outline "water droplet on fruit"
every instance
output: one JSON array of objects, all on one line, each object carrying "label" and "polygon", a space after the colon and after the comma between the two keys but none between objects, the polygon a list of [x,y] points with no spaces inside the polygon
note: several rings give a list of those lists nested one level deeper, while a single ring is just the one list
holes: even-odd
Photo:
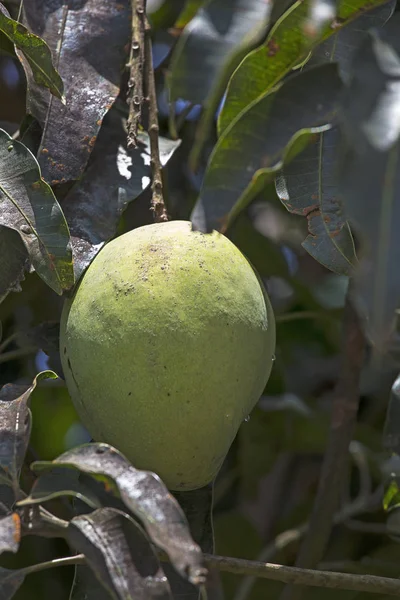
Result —
[{"label": "water droplet on fruit", "polygon": [[244,420],[245,422],[249,422],[250,420],[250,415],[248,415]]},{"label": "water droplet on fruit", "polygon": [[270,360],[275,361],[276,359],[276,357],[274,353],[272,356],[272,359]]}]

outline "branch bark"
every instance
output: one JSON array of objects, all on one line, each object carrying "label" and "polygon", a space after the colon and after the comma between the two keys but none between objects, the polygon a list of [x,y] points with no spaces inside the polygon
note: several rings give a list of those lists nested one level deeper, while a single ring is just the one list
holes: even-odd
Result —
[{"label": "branch bark", "polygon": [[137,141],[138,129],[141,123],[142,115],[142,108],[144,100],[143,85],[143,75],[145,60],[145,0],[132,0],[132,31],[130,53],[129,61],[127,65],[130,71],[128,83],[128,91],[127,100],[129,113],[127,122],[128,136],[127,142],[128,148],[137,148]]},{"label": "branch bark", "polygon": [[146,86],[149,115],[148,121],[148,132],[150,140],[151,165],[152,175],[152,207],[155,222],[164,222],[168,220],[168,216],[165,206],[163,193],[162,170],[159,151],[159,130],[157,101],[152,54],[152,43],[150,35],[150,26],[146,17],[145,34],[145,76],[144,78]]},{"label": "branch bark", "polygon": [[[245,574],[286,583],[298,584],[324,588],[349,590],[387,595],[400,596],[400,580],[398,579],[366,575],[351,574],[327,571],[317,571],[241,559],[204,554],[205,563],[208,567],[239,575]],[[84,555],[80,554],[73,556],[61,558],[27,567],[16,572],[26,575],[48,569],[62,566],[86,563]]]},{"label": "branch bark", "polygon": [[[296,561],[296,567],[307,569],[317,566],[322,560],[330,535],[346,474],[349,455],[349,449],[357,419],[359,403],[359,381],[364,358],[365,346],[365,340],[358,315],[351,302],[351,281],[350,283],[344,310],[342,365],[333,403],[332,410],[330,432],[322,467],[318,490],[308,530]],[[280,600],[300,600],[304,591],[302,587],[294,589],[288,586],[283,593]]]}]

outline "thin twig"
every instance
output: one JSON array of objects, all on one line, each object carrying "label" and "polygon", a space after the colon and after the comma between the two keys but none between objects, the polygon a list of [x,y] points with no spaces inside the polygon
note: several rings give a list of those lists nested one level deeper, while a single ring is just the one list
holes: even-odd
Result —
[{"label": "thin twig", "polygon": [[[344,337],[341,370],[333,402],[332,411],[330,433],[323,461],[317,495],[315,500],[309,528],[296,561],[296,566],[307,569],[317,566],[322,560],[330,535],[335,513],[337,509],[349,458],[349,449],[356,423],[359,404],[359,383],[361,370],[364,358],[365,341],[358,315],[352,304],[350,288],[347,294],[344,312]],[[281,600],[300,600],[305,589],[301,587],[294,589],[287,587],[281,596]]]},{"label": "thin twig", "polygon": [[3,353],[6,348],[13,342],[18,338],[18,332],[14,332],[14,333],[4,340],[3,341],[0,345],[0,354]]},{"label": "thin twig", "polygon": [[138,129],[141,123],[142,115],[142,108],[144,100],[143,85],[143,77],[145,57],[145,0],[132,0],[132,28],[130,54],[129,61],[127,65],[130,71],[129,75],[127,100],[129,111],[127,123],[128,135],[127,144],[129,148],[137,148],[137,141]]},{"label": "thin twig", "polygon": [[[309,523],[305,522],[297,527],[280,533],[274,540],[263,548],[259,555],[257,560],[263,562],[270,562],[276,554],[283,551],[292,544],[297,543],[302,539],[309,529]],[[380,487],[369,496],[367,497],[358,496],[351,504],[345,506],[335,514],[334,521],[335,525],[345,523],[351,518],[374,509],[380,505],[383,491]],[[234,600],[247,600],[256,582],[256,577],[252,576],[248,576],[243,579],[234,597]]]},{"label": "thin twig", "polygon": [[293,584],[335,589],[349,590],[400,596],[400,579],[395,579],[369,575],[357,575],[326,571],[313,570],[300,568],[227,557],[204,555],[206,566],[216,568],[222,571],[237,574],[250,574],[257,577]]},{"label": "thin twig", "polygon": [[[396,579],[369,575],[360,575],[326,571],[319,571],[286,566],[221,556],[204,554],[205,563],[208,567],[235,574],[251,574],[258,577],[287,583],[334,589],[351,590],[355,591],[400,596],[400,580]],[[74,565],[82,565],[86,563],[84,554],[57,559],[29,566],[14,572],[20,574],[27,575],[50,568]],[[14,576],[11,572],[3,581]]]},{"label": "thin twig", "polygon": [[158,114],[156,90],[155,83],[152,54],[152,43],[150,35],[150,26],[146,17],[145,34],[145,61],[144,66],[145,74],[144,78],[146,86],[149,113],[148,122],[148,131],[150,142],[151,163],[152,175],[152,209],[154,212],[154,218],[155,222],[164,222],[168,220],[168,216],[166,211],[163,194],[162,171],[159,150],[159,135]]},{"label": "thin twig", "polygon": [[35,346],[24,347],[19,349],[13,350],[0,354],[0,364],[28,356],[34,354],[39,349]]}]

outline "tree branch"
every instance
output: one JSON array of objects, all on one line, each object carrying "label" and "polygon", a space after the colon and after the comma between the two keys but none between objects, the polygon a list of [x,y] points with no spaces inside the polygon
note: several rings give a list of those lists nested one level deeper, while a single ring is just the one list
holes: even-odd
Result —
[{"label": "tree branch", "polygon": [[[309,523],[306,522],[295,528],[287,530],[281,533],[270,543],[263,548],[258,557],[258,562],[270,562],[276,554],[283,551],[292,544],[300,542],[309,529]],[[334,517],[334,525],[345,524],[351,518],[374,509],[380,505],[380,500],[382,496],[382,488],[378,488],[376,491],[367,496],[359,496],[350,504],[344,506]],[[234,600],[245,600],[249,597],[256,580],[256,576],[248,576],[244,578],[235,595]]]},{"label": "tree branch", "polygon": [[[296,561],[296,567],[305,568],[313,568],[321,562],[329,539],[346,473],[349,455],[349,449],[356,423],[359,404],[359,380],[364,358],[365,340],[359,318],[352,304],[351,297],[351,280],[350,282],[344,310],[342,365],[333,403],[332,410],[330,432],[320,476],[319,486],[310,521],[310,525]],[[289,587],[283,591],[281,600],[300,600],[305,588],[293,589]]]},{"label": "tree branch", "polygon": [[150,35],[150,26],[146,17],[145,34],[145,64],[144,62],[145,76],[144,78],[146,87],[149,114],[148,121],[148,132],[150,140],[151,165],[152,173],[152,207],[155,222],[164,222],[168,220],[163,194],[162,171],[159,150],[159,130],[157,101],[152,54],[152,43]]},{"label": "tree branch", "polygon": [[[209,567],[234,574],[250,574],[254,576],[287,583],[334,589],[350,590],[388,595],[400,596],[400,580],[396,579],[369,575],[358,575],[327,571],[317,571],[241,559],[204,554],[205,564]],[[83,554],[57,559],[29,566],[15,572],[26,575],[54,567],[86,564],[85,558]]]},{"label": "tree branch", "polygon": [[127,100],[129,113],[127,122],[128,136],[127,142],[128,148],[133,148],[137,147],[137,138],[138,130],[142,117],[142,108],[144,100],[143,85],[143,75],[145,59],[145,0],[132,0],[132,28],[130,54],[128,65],[130,71],[128,83],[128,89]]},{"label": "tree branch", "polygon": [[216,568],[223,571],[235,574],[244,574],[297,585],[356,591],[400,596],[400,580],[369,575],[356,575],[336,572],[305,569],[274,564],[220,556],[204,555],[206,566]]}]

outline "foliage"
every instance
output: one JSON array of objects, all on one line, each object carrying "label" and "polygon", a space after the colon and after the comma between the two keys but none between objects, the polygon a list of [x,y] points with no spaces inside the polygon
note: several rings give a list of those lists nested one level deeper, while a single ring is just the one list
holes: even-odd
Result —
[{"label": "foliage", "polygon": [[[80,600],[170,598],[175,597],[243,600],[317,598],[325,585],[324,594],[364,600],[364,591],[398,595],[400,478],[399,337],[397,317],[400,306],[399,252],[400,12],[395,0],[257,0],[147,1],[146,31],[132,31],[131,6],[144,7],[140,0],[62,2],[51,0],[29,0],[20,9],[14,1],[0,3],[0,403],[0,598]],[[97,253],[111,238],[154,220],[154,196],[163,186],[168,218],[191,220],[196,230],[221,230],[250,259],[268,289],[277,321],[277,348],[272,375],[257,406],[241,427],[213,486],[172,495],[156,474],[135,469],[117,449],[99,441],[93,442],[77,417],[64,384],[58,348],[58,325],[63,303]],[[142,119],[136,148],[128,144],[127,123],[132,102],[140,103]],[[143,97],[131,97],[129,56],[144,80]],[[154,60],[135,64],[151,31]],[[303,567],[297,572],[251,562],[256,560]],[[149,85],[154,73],[158,105],[158,123]],[[320,582],[316,568],[328,572]],[[157,160],[164,179],[158,182]],[[304,584],[283,588],[283,582]]]}]

